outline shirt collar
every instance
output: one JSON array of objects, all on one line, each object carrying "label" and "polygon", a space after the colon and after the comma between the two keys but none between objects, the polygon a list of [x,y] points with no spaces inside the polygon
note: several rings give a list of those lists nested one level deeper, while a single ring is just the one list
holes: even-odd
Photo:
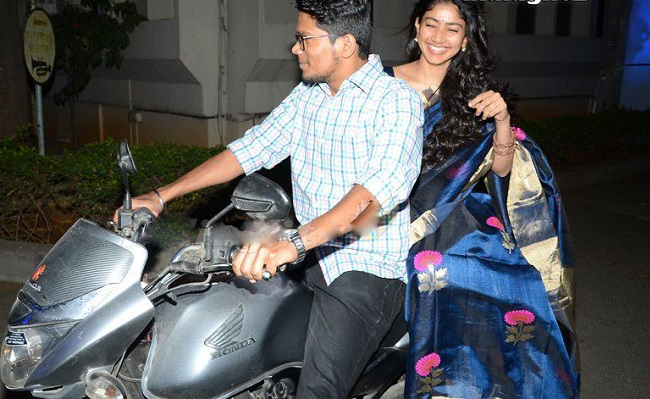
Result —
[{"label": "shirt collar", "polygon": [[383,67],[379,55],[371,54],[367,62],[357,71],[346,80],[354,84],[360,88],[364,93],[368,94],[375,82],[383,72]]},{"label": "shirt collar", "polygon": [[[363,66],[344,81],[341,85],[339,91],[350,84],[353,84],[360,88],[364,93],[368,94],[370,90],[373,86],[376,80],[380,77],[383,72],[383,67],[379,55],[375,54],[370,54],[367,62]],[[320,83],[319,86],[327,93],[331,93],[329,86],[325,83]]]}]

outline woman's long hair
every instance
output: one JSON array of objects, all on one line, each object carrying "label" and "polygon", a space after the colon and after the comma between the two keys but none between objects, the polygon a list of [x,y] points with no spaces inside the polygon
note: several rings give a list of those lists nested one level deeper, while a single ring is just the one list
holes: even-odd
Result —
[{"label": "woman's long hair", "polygon": [[481,131],[484,121],[475,115],[475,110],[468,106],[469,101],[487,90],[497,91],[497,83],[492,74],[493,64],[488,53],[487,35],[484,17],[476,3],[459,0],[420,0],[415,6],[410,19],[410,27],[408,33],[407,55],[410,62],[420,58],[421,51],[416,39],[415,21],[422,21],[424,14],[438,4],[453,4],[457,6],[466,25],[467,51],[461,51],[452,59],[439,90],[443,119],[427,137],[424,149],[423,166],[431,167],[467,145],[480,139],[482,135]]}]

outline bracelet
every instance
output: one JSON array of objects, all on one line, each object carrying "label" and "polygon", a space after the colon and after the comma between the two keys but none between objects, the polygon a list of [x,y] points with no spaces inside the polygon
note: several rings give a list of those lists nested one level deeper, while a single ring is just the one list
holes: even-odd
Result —
[{"label": "bracelet", "polygon": [[493,146],[494,148],[505,149],[509,149],[515,147],[517,141],[513,140],[512,141],[506,144],[501,144],[495,141],[493,142]]},{"label": "bracelet", "polygon": [[165,207],[165,203],[161,195],[158,190],[159,189],[153,189],[152,192],[156,195],[161,206],[161,213],[164,211]]},{"label": "bracelet", "polygon": [[511,141],[505,144],[498,143],[496,140],[496,134],[493,135],[493,150],[496,155],[502,156],[506,156],[510,155],[514,153],[516,149],[517,143],[515,135],[515,128],[511,127],[510,132],[511,130]]},{"label": "bracelet", "polygon": [[305,259],[306,255],[306,249],[301,237],[297,229],[291,229],[284,232],[284,239],[290,241],[294,246],[296,250],[297,254],[297,259],[291,264],[299,264]]},{"label": "bracelet", "polygon": [[514,144],[512,147],[504,149],[497,148],[495,147],[493,148],[493,152],[497,155],[502,156],[506,156],[510,155],[514,153],[516,149],[516,147]]},{"label": "bracelet", "polygon": [[516,141],[513,135],[511,141],[506,144],[501,144],[496,141],[496,134],[494,134],[493,139],[493,147],[503,149],[507,149],[515,147]]}]

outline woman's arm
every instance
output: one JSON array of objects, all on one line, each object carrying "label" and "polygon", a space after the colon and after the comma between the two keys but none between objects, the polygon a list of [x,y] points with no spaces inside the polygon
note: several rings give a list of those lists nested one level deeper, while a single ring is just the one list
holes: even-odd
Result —
[{"label": "woman's arm", "polygon": [[470,101],[468,105],[472,108],[476,109],[476,116],[482,115],[482,119],[485,120],[492,117],[495,119],[496,131],[494,137],[494,162],[491,170],[501,177],[508,176],[512,167],[512,163],[515,145],[515,140],[511,131],[510,118],[506,103],[500,93],[492,91],[486,91]]}]

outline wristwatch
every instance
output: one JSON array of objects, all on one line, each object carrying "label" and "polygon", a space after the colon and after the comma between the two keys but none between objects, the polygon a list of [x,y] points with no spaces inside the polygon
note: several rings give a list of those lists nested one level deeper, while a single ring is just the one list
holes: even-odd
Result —
[{"label": "wristwatch", "polygon": [[295,247],[297,252],[297,260],[291,264],[297,264],[301,262],[305,259],[306,255],[306,251],[305,246],[299,233],[297,229],[289,229],[284,232],[284,239],[291,241]]}]

